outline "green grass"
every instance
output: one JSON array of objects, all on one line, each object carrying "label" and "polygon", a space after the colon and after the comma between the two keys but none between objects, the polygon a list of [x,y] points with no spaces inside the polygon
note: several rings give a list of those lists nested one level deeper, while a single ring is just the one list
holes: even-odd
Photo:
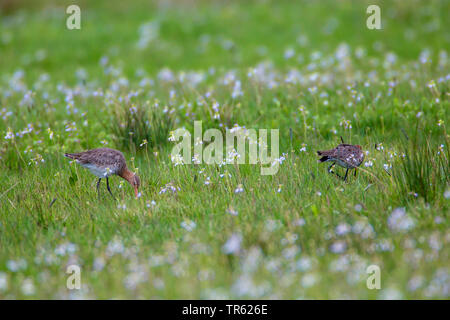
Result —
[{"label": "green grass", "polygon": [[[212,298],[325,298],[332,299],[449,298],[449,134],[449,42],[448,1],[416,1],[413,6],[402,1],[380,1],[383,30],[371,31],[365,27],[367,1],[232,1],[228,2],[184,1],[166,5],[146,1],[132,6],[120,1],[80,1],[83,29],[70,31],[65,28],[65,1],[15,2],[0,17],[0,299],[123,298]],[[259,165],[174,165],[170,159],[169,131],[184,127],[192,132],[194,120],[203,120],[203,130],[237,125],[252,129],[280,129],[280,153],[286,158],[275,176],[261,176]],[[97,199],[94,175],[63,157],[64,152],[74,152],[103,146],[122,149],[131,168],[141,176],[141,198],[134,200],[132,188],[118,177],[110,179],[116,202],[109,196],[103,181],[101,199]],[[368,153],[356,177],[352,173],[346,183],[327,173],[327,165],[317,163],[316,150],[334,147],[342,136],[346,143],[359,144]],[[80,265],[82,290],[67,290],[67,265]],[[381,267],[381,290],[368,290],[366,268],[373,263]],[[144,49],[138,49],[139,27],[149,22],[157,36]],[[170,185],[177,191],[160,192]],[[218,118],[212,105],[219,103]],[[285,58],[291,48],[295,56]],[[235,251],[226,252],[231,242]],[[234,193],[241,184],[244,192]]]}]

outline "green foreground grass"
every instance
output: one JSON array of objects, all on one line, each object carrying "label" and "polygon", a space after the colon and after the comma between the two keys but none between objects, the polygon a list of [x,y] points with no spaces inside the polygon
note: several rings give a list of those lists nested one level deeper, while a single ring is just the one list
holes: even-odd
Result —
[{"label": "green foreground grass", "polygon": [[[444,15],[450,9],[447,1],[417,1],[413,6],[400,1],[381,2],[383,30],[371,31],[365,27],[367,2],[352,1],[294,2],[282,1],[181,2],[167,5],[143,2],[127,6],[120,1],[79,2],[82,12],[82,30],[69,31],[65,27],[65,3],[49,1],[30,4],[20,1],[1,16],[0,61],[0,298],[58,299],[75,298],[169,298],[372,299],[449,298],[449,136],[445,128],[449,123],[449,23]],[[260,165],[175,165],[170,159],[170,131],[183,127],[191,131],[195,120],[203,120],[203,128],[280,129],[280,169],[274,176],[261,176]],[[141,176],[141,197],[134,200],[132,188],[118,177],[110,179],[116,202],[109,196],[103,183],[101,199],[96,198],[96,177],[61,155],[104,146],[123,150],[130,168]],[[315,150],[331,148],[339,143],[341,135],[346,142],[361,145],[367,156],[357,176],[345,182],[326,172],[327,164],[318,164]],[[82,290],[68,290],[66,269],[70,265],[80,265]],[[368,265],[381,267],[381,290],[369,290],[366,286]]]}]

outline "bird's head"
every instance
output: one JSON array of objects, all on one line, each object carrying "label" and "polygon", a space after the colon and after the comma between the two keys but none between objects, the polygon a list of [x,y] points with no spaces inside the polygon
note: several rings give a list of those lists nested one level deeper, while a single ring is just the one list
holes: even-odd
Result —
[{"label": "bird's head", "polygon": [[138,189],[140,186],[140,179],[135,173],[132,179],[131,183],[133,187],[135,192],[135,196],[138,197]]},{"label": "bird's head", "polygon": [[357,148],[361,150],[362,150],[362,147],[360,145],[356,145]]}]

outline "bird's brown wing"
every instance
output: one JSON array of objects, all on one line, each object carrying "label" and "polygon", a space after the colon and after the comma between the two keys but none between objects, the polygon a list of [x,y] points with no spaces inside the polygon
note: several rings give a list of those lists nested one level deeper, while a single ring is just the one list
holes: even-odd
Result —
[{"label": "bird's brown wing", "polygon": [[322,157],[317,161],[321,162],[324,162],[329,161],[333,159],[335,159],[336,155],[336,149],[330,149],[332,150],[327,150],[317,151],[317,154]]},{"label": "bird's brown wing", "polygon": [[355,145],[341,144],[336,149],[336,157],[354,167],[355,167],[359,166],[362,162],[364,158],[364,153],[357,147]]},{"label": "bird's brown wing", "polygon": [[318,152],[316,153],[320,156],[333,157],[336,155],[336,149],[331,149],[329,150],[316,151]]},{"label": "bird's brown wing", "polygon": [[79,162],[83,164],[87,164],[89,163],[88,159],[85,154],[87,152],[83,152],[79,153],[66,153],[64,154],[65,156],[66,157],[73,160],[77,160]]},{"label": "bird's brown wing", "polygon": [[65,156],[69,158],[77,161],[82,164],[94,164],[100,166],[113,166],[119,169],[125,165],[125,159],[123,155],[120,151],[112,149],[106,148],[97,148],[99,149],[86,150],[88,151],[77,153],[65,154]]}]

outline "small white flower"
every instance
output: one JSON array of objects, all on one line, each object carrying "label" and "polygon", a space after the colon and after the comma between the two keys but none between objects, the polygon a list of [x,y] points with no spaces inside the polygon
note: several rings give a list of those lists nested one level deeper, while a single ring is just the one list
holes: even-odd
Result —
[{"label": "small white flower", "polygon": [[317,281],[317,276],[313,274],[309,273],[303,276],[301,280],[301,285],[306,288],[312,287]]},{"label": "small white flower", "polygon": [[190,220],[186,220],[181,223],[181,227],[188,231],[189,232],[193,231],[196,227],[196,223],[194,221]]},{"label": "small white flower", "polygon": [[0,272],[0,292],[6,291],[8,288],[8,281],[7,274],[3,272]]},{"label": "small white flower", "polygon": [[340,122],[340,126],[344,127],[346,129],[352,129],[351,120],[348,120],[344,119]]},{"label": "small white flower", "polygon": [[406,231],[412,229],[415,225],[414,221],[411,217],[406,214],[406,211],[404,207],[400,207],[402,208],[396,208],[391,214],[388,219],[388,225],[391,230],[398,232]]},{"label": "small white flower", "polygon": [[35,292],[35,287],[32,280],[28,278],[22,282],[21,290],[23,294],[29,296],[29,295],[33,295]]},{"label": "small white flower", "polygon": [[339,254],[345,252],[347,247],[346,242],[341,240],[337,240],[339,241],[335,241],[330,247],[330,251],[334,253]]},{"label": "small white flower", "polygon": [[227,209],[227,213],[232,214],[230,215],[236,216],[238,215],[238,211],[234,210],[234,209],[233,207],[230,207]]},{"label": "small white flower", "polygon": [[450,199],[450,189],[447,189],[444,193],[444,198],[446,199]]},{"label": "small white flower", "polygon": [[290,48],[289,48],[287,49],[286,49],[284,53],[284,57],[285,59],[289,59],[293,57],[295,54],[295,53],[294,49]]},{"label": "small white flower", "polygon": [[105,251],[106,255],[110,257],[116,254],[120,254],[124,252],[125,248],[123,244],[120,240],[116,239],[111,241],[110,241],[107,246]]},{"label": "small white flower", "polygon": [[234,235],[233,233],[224,245],[223,244],[222,251],[226,254],[232,254],[237,253],[240,249],[241,244],[242,240],[242,236],[240,234],[234,233]]},{"label": "small white flower", "polygon": [[295,226],[304,226],[306,222],[305,219],[301,218],[297,219],[294,223]]},{"label": "small white flower", "polygon": [[424,280],[422,276],[415,276],[409,280],[408,285],[408,289],[413,292],[420,288],[423,284]]},{"label": "small white flower", "polygon": [[201,164],[200,157],[198,154],[194,154],[194,156],[192,158],[192,162],[195,164]]},{"label": "small white flower", "polygon": [[340,236],[347,234],[349,231],[350,233],[351,228],[348,224],[344,223],[342,223],[338,225],[335,230],[335,233]]},{"label": "small white flower", "polygon": [[242,184],[239,184],[235,190],[234,191],[235,194],[244,192],[244,189]]},{"label": "small white flower", "polygon": [[152,206],[155,206],[156,204],[157,203],[153,200],[150,202],[147,201],[146,205],[148,209],[149,208]]},{"label": "small white flower", "polygon": [[307,257],[302,257],[297,261],[296,266],[298,270],[304,272],[309,270],[312,266],[312,262],[311,258]]},{"label": "small white flower", "polygon": [[27,268],[27,264],[26,260],[22,259],[18,259],[20,260],[11,260],[7,261],[6,265],[8,269],[12,272],[15,272],[26,269]]},{"label": "small white flower", "polygon": [[436,224],[440,224],[444,221],[442,217],[438,216],[437,215],[434,219],[434,221]]},{"label": "small white flower", "polygon": [[105,265],[105,259],[102,257],[98,257],[94,259],[93,267],[94,271],[99,271],[103,270],[103,269]]},{"label": "small white flower", "polygon": [[180,155],[182,154],[178,154],[176,155],[171,155],[171,159],[172,163],[174,163],[175,166],[182,165],[184,164],[184,158]]},{"label": "small white flower", "polygon": [[176,194],[180,189],[180,187],[175,187],[172,183],[168,183],[163,187],[161,189],[159,193],[159,194],[163,194],[169,191],[173,194]]},{"label": "small white flower", "polygon": [[271,166],[275,166],[278,162],[281,165],[285,159],[286,159],[284,155],[279,158],[275,159],[274,159],[271,165]]},{"label": "small white flower", "polygon": [[387,288],[383,290],[382,290],[380,294],[381,295],[381,299],[386,300],[399,300],[403,298],[403,297],[402,293],[398,290],[394,288]]},{"label": "small white flower", "polygon": [[11,129],[8,129],[8,130],[4,138],[7,140],[9,139],[13,139],[14,138],[14,134]]}]

